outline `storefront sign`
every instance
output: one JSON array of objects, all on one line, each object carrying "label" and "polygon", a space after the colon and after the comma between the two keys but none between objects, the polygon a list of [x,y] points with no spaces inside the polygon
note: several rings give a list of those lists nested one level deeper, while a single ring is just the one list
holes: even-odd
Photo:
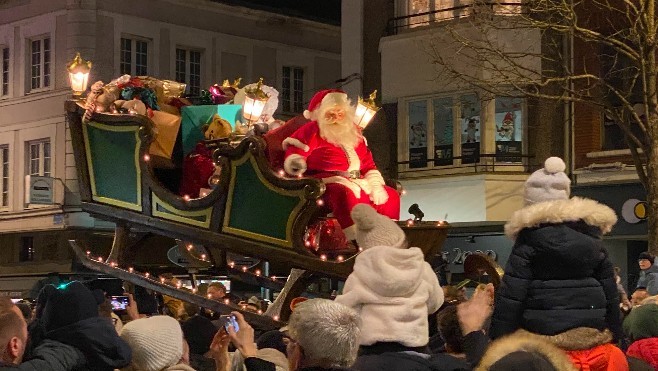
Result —
[{"label": "storefront sign", "polygon": [[25,179],[26,187],[27,191],[25,196],[25,203],[30,204],[44,204],[49,205],[53,204],[53,177],[48,177],[31,175],[27,175]]},{"label": "storefront sign", "polygon": [[[501,162],[516,163],[521,162],[522,148],[522,142],[518,141],[496,141],[496,161]],[[519,157],[515,157],[516,154]]]},{"label": "storefront sign", "polygon": [[420,148],[410,148],[409,153],[409,168],[423,168],[427,167],[427,149],[425,146]]},{"label": "storefront sign", "polygon": [[641,201],[637,199],[629,199],[622,205],[621,214],[622,218],[627,222],[633,224],[639,223],[647,219],[647,204],[645,201]]},{"label": "storefront sign", "polygon": [[435,146],[434,163],[435,166],[448,166],[453,165],[453,148],[452,144],[448,145],[439,145]]}]

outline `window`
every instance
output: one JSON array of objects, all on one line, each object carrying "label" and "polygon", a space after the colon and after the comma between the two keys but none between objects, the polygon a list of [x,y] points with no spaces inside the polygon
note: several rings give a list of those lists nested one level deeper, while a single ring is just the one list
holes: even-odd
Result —
[{"label": "window", "polygon": [[[603,151],[626,149],[630,148],[626,140],[625,133],[616,120],[604,114],[603,116],[602,147]],[[646,144],[647,138],[639,124],[635,120],[630,123],[631,133],[644,144]],[[643,114],[639,116],[643,120],[647,119]]]},{"label": "window", "polygon": [[496,147],[496,161],[503,162],[516,163],[521,162],[521,158],[513,155],[522,155],[523,149],[522,150],[523,127],[521,119],[522,113],[523,100],[518,98],[502,97],[498,97],[495,102]]},{"label": "window", "polygon": [[283,66],[282,87],[282,111],[287,112],[301,113],[304,109],[303,95],[304,91],[304,86],[303,82],[304,78],[304,72],[303,68],[297,67],[293,67]]},{"label": "window", "polygon": [[9,207],[9,187],[10,183],[9,156],[9,146],[5,145],[0,147],[0,176],[1,188],[0,207]]},{"label": "window", "polygon": [[201,75],[201,52],[192,50],[178,48],[176,49],[175,74],[176,81],[187,84],[189,95],[196,96],[200,95]]},{"label": "window", "polygon": [[1,86],[0,93],[1,96],[5,96],[9,94],[9,59],[10,57],[9,48],[2,48],[2,73],[0,76],[0,82]]},{"label": "window", "polygon": [[19,262],[28,262],[34,260],[34,240],[32,236],[25,236],[21,238],[21,249],[19,253]]},{"label": "window", "polygon": [[[475,93],[455,96],[432,97],[407,101],[406,105],[408,129],[408,169],[419,169],[450,166],[455,165],[455,152],[462,154],[458,157],[462,164],[480,163],[482,134],[485,129],[485,123],[481,115],[481,100]],[[498,96],[495,100],[495,117],[487,119],[488,125],[495,126],[492,133],[487,142],[493,144],[495,138],[496,152],[486,155],[495,158],[496,162],[515,163],[522,162],[523,149],[524,99]]]},{"label": "window", "polygon": [[27,167],[26,171],[28,175],[51,176],[51,146],[49,138],[44,140],[32,141],[27,143]]},{"label": "window", "polygon": [[[473,14],[473,6],[477,3],[473,0],[398,0],[404,2],[402,10],[406,5],[407,25],[410,28],[427,25],[431,22],[459,18],[469,16]],[[495,14],[502,15],[508,15],[519,14],[521,10],[521,0],[508,0],[502,3],[498,3],[494,1],[483,3],[480,7],[486,6],[492,10]]]},{"label": "window", "polygon": [[32,90],[50,87],[51,50],[50,39],[49,37],[33,40],[30,43],[30,54],[31,72],[30,70],[31,86],[30,84]]},{"label": "window", "polygon": [[120,45],[120,73],[125,74],[141,76],[142,75],[147,75],[148,67],[148,41],[136,39],[125,38],[121,38]]},{"label": "window", "polygon": [[480,159],[481,125],[480,108],[480,101],[475,94],[460,96],[459,102],[461,117],[461,142],[462,164],[478,163]]}]

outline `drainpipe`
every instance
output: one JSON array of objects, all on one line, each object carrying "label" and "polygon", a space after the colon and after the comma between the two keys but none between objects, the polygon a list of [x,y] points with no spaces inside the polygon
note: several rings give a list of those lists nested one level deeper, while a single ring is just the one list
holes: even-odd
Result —
[{"label": "drainpipe", "polygon": [[[568,169],[570,176],[574,182],[576,181],[574,173],[575,167],[575,139],[574,141],[575,131],[574,101],[569,101],[565,103],[564,112],[564,119],[566,123],[564,131],[564,146],[565,156],[567,160]],[[573,53],[574,49],[573,44],[573,35],[570,33],[563,38],[563,53],[566,57],[569,71],[573,74],[574,66]],[[573,82],[569,81],[569,89],[573,91]]]}]

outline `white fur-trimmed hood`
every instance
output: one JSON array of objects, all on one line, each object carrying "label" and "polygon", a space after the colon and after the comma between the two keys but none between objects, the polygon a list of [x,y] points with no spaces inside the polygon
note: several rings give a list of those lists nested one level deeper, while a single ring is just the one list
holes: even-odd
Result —
[{"label": "white fur-trimmed hood", "polygon": [[505,234],[514,241],[522,229],[536,227],[542,224],[555,224],[582,220],[588,225],[597,227],[601,230],[603,234],[610,232],[612,228],[617,221],[617,217],[614,211],[609,207],[596,201],[590,199],[575,197],[567,200],[558,200],[542,202],[524,207],[513,214],[510,220],[505,226]]}]

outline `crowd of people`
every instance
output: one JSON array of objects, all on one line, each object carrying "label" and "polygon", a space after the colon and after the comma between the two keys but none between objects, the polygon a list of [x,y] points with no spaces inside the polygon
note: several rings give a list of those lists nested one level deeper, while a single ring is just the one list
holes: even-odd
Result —
[{"label": "crowd of people", "polygon": [[[57,287],[50,285],[43,288],[33,309],[0,297],[0,368],[20,370],[59,371],[71,370],[196,371],[291,371],[460,370],[587,371],[658,370],[658,263],[654,256],[644,252],[637,258],[642,275],[629,298],[600,238],[611,229],[618,219],[610,208],[591,200],[570,197],[570,183],[561,160],[553,157],[525,183],[525,206],[514,214],[505,227],[507,235],[515,242],[500,285],[495,288],[490,284],[479,284],[468,299],[462,290],[440,286],[436,275],[419,248],[408,246],[405,235],[395,222],[366,205],[356,205],[350,213],[356,227],[356,242],[362,250],[341,292],[334,300],[320,299],[297,300],[285,328],[257,333],[240,312],[218,317],[193,305],[163,296],[161,303],[137,289],[129,297],[124,318],[118,317],[102,291],[91,290],[79,281]],[[201,289],[213,300],[227,300],[226,288],[218,283]],[[241,305],[244,310],[260,311],[258,300],[246,300]]]}]

